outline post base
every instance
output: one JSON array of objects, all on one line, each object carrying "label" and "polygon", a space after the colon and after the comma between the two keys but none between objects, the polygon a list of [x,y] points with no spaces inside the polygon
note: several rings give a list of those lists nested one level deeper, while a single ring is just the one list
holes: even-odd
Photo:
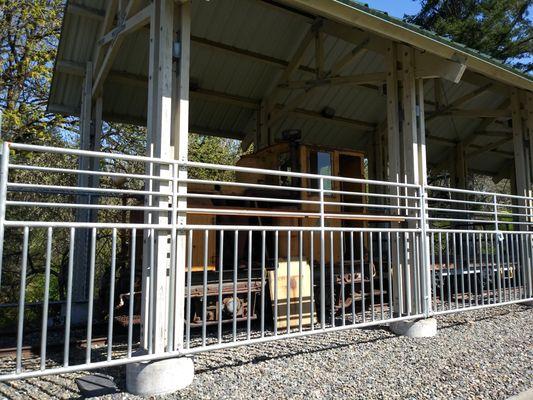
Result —
[{"label": "post base", "polygon": [[413,338],[434,337],[437,333],[437,320],[434,318],[430,318],[426,319],[422,319],[413,321],[404,321],[394,322],[389,325],[390,331],[398,335]]},{"label": "post base", "polygon": [[194,363],[191,357],[179,357],[161,360],[138,362],[126,365],[126,389],[130,394],[143,396],[160,395],[171,393],[185,388],[193,382],[194,374]]}]

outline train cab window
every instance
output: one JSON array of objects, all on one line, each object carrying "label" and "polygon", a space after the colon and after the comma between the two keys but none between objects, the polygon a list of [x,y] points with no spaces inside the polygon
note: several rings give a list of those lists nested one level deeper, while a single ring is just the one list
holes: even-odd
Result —
[{"label": "train cab window", "polygon": [[[279,155],[279,163],[278,161],[279,169],[280,171],[291,172],[292,172],[292,161],[290,155],[291,154],[287,152]],[[286,176],[280,176],[279,179],[279,185],[282,186],[292,186],[292,177]]]},{"label": "train cab window", "polygon": [[[318,151],[310,151],[309,168],[309,173],[330,176],[332,175],[332,157],[330,152]],[[324,189],[328,190],[332,189],[332,180],[324,180]],[[310,187],[315,189],[319,188],[319,181],[316,179],[312,179]]]}]

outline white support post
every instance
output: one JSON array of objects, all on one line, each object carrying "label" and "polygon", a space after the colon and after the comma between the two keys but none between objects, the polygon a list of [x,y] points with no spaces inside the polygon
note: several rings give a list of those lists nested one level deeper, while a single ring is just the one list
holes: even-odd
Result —
[{"label": "white support post", "polygon": [[[527,164],[528,151],[525,142],[525,127],[522,115],[522,111],[520,93],[517,89],[513,88],[511,92],[511,101],[514,151],[515,175],[514,181],[516,189],[516,194],[520,196],[527,196],[531,190],[531,184],[528,180],[528,162]],[[533,293],[532,279],[533,271],[533,262],[529,252],[525,252],[526,254],[525,260],[526,280],[526,293]],[[529,220],[529,213],[525,207],[530,203],[524,200],[518,200],[517,203],[524,208],[517,209],[519,213],[524,215],[518,218],[520,222],[524,223]],[[528,225],[522,224],[518,226],[520,230],[524,231],[528,230]]]},{"label": "white support post", "polygon": [[[176,3],[172,0],[154,0],[150,28],[150,44],[147,155],[170,161],[170,166],[160,165],[147,166],[155,176],[168,178],[168,181],[146,182],[149,189],[164,195],[156,197],[148,197],[148,204],[169,209],[146,214],[145,221],[155,224],[171,225],[173,229],[155,231],[153,237],[145,235],[143,254],[143,317],[142,344],[147,352],[162,353],[183,348],[186,247],[186,232],[179,230],[186,222],[186,214],[177,210],[186,208],[186,184],[176,182],[187,177],[186,169],[177,170],[174,161],[187,161],[189,110],[190,19],[190,1]],[[193,382],[194,366],[191,358],[171,358],[164,360],[134,363],[127,366],[126,386],[129,392],[139,395],[151,395],[168,393],[184,388]],[[177,51],[176,35],[179,43],[179,55]]]},{"label": "white support post", "polygon": [[[175,158],[171,150],[172,120],[173,66],[173,36],[174,2],[170,0],[159,0],[160,7],[154,11],[159,14],[158,39],[158,81],[155,90],[152,140],[154,144],[155,157],[161,158],[170,162]],[[155,244],[153,258],[154,273],[153,292],[154,305],[151,317],[152,325],[152,345],[154,353],[165,352],[167,345],[168,333],[169,277],[170,261],[169,257],[171,251],[168,239],[170,232],[159,229],[155,234]],[[169,180],[159,180],[155,185],[155,191],[168,196],[159,196],[154,203],[160,208],[169,208],[171,191],[171,171],[169,165],[158,165],[154,167],[156,176],[168,179]],[[161,211],[156,213],[153,223],[164,225],[169,223],[169,211]],[[154,4],[158,4],[157,0]]]},{"label": "white support post", "polygon": [[[155,157],[155,139],[157,136],[157,131],[155,125],[155,121],[157,114],[157,107],[159,103],[156,98],[159,79],[159,55],[158,51],[159,45],[159,37],[160,1],[154,1],[154,6],[150,20],[148,84],[147,127],[146,157]],[[142,349],[151,350],[151,322],[150,317],[151,313],[152,285],[152,273],[154,264],[154,260],[152,244],[154,239],[151,230],[144,230],[143,235],[142,280],[141,321],[141,339]],[[154,216],[152,212],[144,212],[144,224],[152,224],[154,220]],[[151,207],[154,206],[154,196],[149,195],[145,197],[145,206]],[[145,189],[151,192],[154,190],[154,180],[148,179],[145,183]],[[146,175],[153,176],[155,172],[153,163],[149,163],[146,167]]]},{"label": "white support post", "polygon": [[[399,118],[399,99],[397,61],[397,44],[391,41],[387,49],[387,124],[388,166],[388,180],[396,183],[400,183],[400,141]],[[401,273],[403,266],[400,259],[402,258],[397,255],[402,254],[401,245],[401,240],[396,240],[396,235],[392,235],[391,251],[393,257],[392,262],[394,270],[393,294],[394,312],[396,316],[401,316],[403,309],[403,305],[401,301]],[[398,196],[394,199],[391,198],[390,205],[397,207],[390,212],[394,215],[400,216],[400,202]],[[401,195],[398,187],[390,187],[392,197]]]},{"label": "white support post", "polygon": [[[526,94],[526,124],[528,133],[529,151],[528,153],[529,157],[529,166],[528,171],[529,177],[528,196],[533,198],[533,92],[528,91]],[[533,225],[533,200],[529,202],[530,212],[529,220]]]},{"label": "white support post", "polygon": [[[522,117],[520,94],[517,89],[512,89],[511,94],[512,120],[513,130],[513,142],[514,152],[515,170],[516,192],[519,196],[524,196],[528,194],[528,188],[526,158],[526,150],[524,128]],[[525,205],[526,203],[520,200],[519,205]],[[520,219],[523,223],[526,219],[522,217]],[[523,209],[520,213],[525,213],[525,209]]]},{"label": "white support post", "polygon": [[[405,183],[420,185],[419,201],[420,212],[407,210],[405,214],[411,217],[421,217],[421,221],[409,220],[406,225],[410,228],[420,228],[421,235],[417,249],[414,241],[409,239],[407,248],[408,259],[401,274],[403,282],[399,285],[404,294],[403,299],[403,315],[425,314],[426,319],[418,321],[404,321],[391,324],[390,329],[397,334],[413,337],[425,337],[434,336],[437,331],[436,319],[430,318],[431,312],[430,243],[427,233],[427,209],[425,188],[427,183],[427,168],[425,135],[424,86],[423,79],[415,79],[414,49],[402,46],[402,100],[404,121],[402,125],[403,171],[403,179]],[[406,200],[403,204],[413,207],[417,203]],[[406,189],[405,194],[415,195]]]},{"label": "white support post", "polygon": [[[414,66],[414,53],[413,49],[404,46],[402,49],[402,64],[403,68],[402,79],[402,93],[403,115],[404,117],[402,126],[403,170],[403,182],[411,184],[419,184],[419,165],[418,142],[417,114],[416,95],[416,86]],[[404,272],[405,293],[408,293],[406,285],[410,286],[410,298],[406,294],[406,299],[405,310],[413,314],[417,313],[417,306],[420,300],[417,296],[417,288],[421,281],[417,281],[417,275],[416,271],[418,255],[413,241],[409,239],[407,253],[409,258]],[[407,224],[409,228],[416,228],[420,226],[415,220],[409,220]],[[407,209],[405,214],[411,217],[416,216],[420,216],[420,214]],[[406,200],[403,204],[413,206],[417,203]],[[414,195],[410,190],[406,190],[405,194]]]},{"label": "white support post", "polygon": [[423,219],[422,224],[421,253],[420,257],[421,261],[421,278],[423,301],[423,305],[422,310],[428,318],[432,311],[431,294],[431,270],[430,239],[428,233],[429,225],[427,208],[428,209],[426,188],[427,184],[427,163],[426,140],[426,125],[425,108],[424,85],[424,80],[421,78],[416,81],[417,91],[418,125],[418,165],[419,183],[422,188],[422,198],[421,211]]},{"label": "white support post", "polygon": [[[174,120],[172,138],[175,159],[185,163],[188,159],[189,108],[189,83],[191,20],[191,5],[188,1],[180,4],[175,17],[175,23],[180,52],[178,61],[174,63],[175,69],[174,73],[175,85],[173,100],[176,104],[173,106]],[[175,272],[174,327],[173,350],[183,349],[184,325],[184,311],[186,259],[187,232],[179,228],[186,225],[187,221],[185,212],[177,212],[177,229],[175,256]],[[177,186],[177,209],[187,209],[187,184],[182,182],[188,178],[186,168],[180,168],[176,171],[179,182]]]}]

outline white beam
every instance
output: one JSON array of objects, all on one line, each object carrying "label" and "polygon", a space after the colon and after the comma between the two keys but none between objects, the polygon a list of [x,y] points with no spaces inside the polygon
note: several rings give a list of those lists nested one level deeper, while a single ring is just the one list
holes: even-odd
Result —
[{"label": "white beam", "polygon": [[459,83],[461,80],[466,69],[466,65],[463,63],[447,60],[425,52],[415,51],[415,64],[416,68],[415,75],[418,78],[442,78],[450,81],[454,83]]}]

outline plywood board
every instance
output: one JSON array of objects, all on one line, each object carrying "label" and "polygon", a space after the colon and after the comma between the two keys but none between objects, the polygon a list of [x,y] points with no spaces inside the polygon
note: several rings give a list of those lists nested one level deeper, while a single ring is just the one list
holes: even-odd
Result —
[{"label": "plywood board", "polygon": [[[292,261],[290,264],[290,274],[288,274],[288,262],[279,262],[277,270],[277,285],[275,271],[268,271],[270,294],[272,302],[272,306],[275,307],[274,299],[276,294],[278,299],[277,320],[276,322],[278,329],[287,329],[288,303],[290,308],[290,328],[298,327],[300,318],[300,287],[301,293],[302,326],[309,326],[311,321],[316,322],[316,307],[313,307],[313,314],[311,317],[311,293],[312,289],[311,282],[311,272],[309,264],[303,260],[301,264],[301,271],[299,261]],[[287,289],[289,284],[289,293]]]}]

